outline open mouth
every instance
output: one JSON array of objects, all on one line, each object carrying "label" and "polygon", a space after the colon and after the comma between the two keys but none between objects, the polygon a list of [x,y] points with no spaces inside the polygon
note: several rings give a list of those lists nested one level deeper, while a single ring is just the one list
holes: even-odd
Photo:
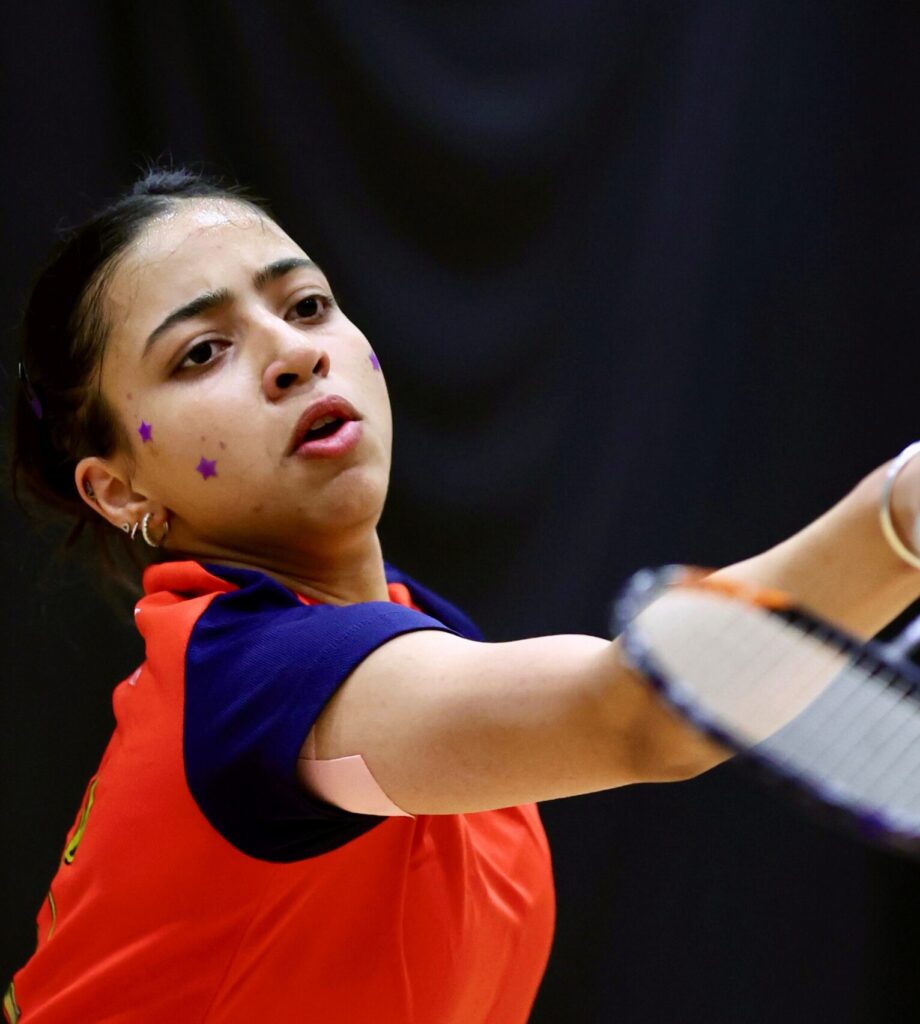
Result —
[{"label": "open mouth", "polygon": [[325,416],[316,422],[304,435],[301,444],[329,437],[333,434],[341,427],[345,420],[339,417]]},{"label": "open mouth", "polygon": [[354,447],[362,435],[361,416],[348,400],[338,395],[328,395],[318,399],[302,413],[293,431],[288,454],[298,454],[304,457],[333,457],[344,453]]}]

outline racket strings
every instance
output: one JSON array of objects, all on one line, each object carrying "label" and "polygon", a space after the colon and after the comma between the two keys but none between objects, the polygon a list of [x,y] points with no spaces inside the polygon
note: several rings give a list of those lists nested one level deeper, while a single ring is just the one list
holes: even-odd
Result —
[{"label": "racket strings", "polygon": [[841,747],[837,738],[840,733],[856,724],[856,728],[873,723],[872,717],[865,718],[865,711],[872,708],[879,699],[868,674],[863,672],[858,664],[854,663],[847,666],[832,680],[823,694],[800,718],[791,723],[791,728],[797,728],[807,734],[798,740],[817,762],[833,757],[834,750],[846,757],[846,751]]},{"label": "racket strings", "polygon": [[[904,785],[910,776],[905,774],[920,756],[920,721],[917,717],[917,701],[899,683],[898,677],[867,658],[850,665],[833,680],[825,693],[784,729],[764,742],[763,750],[792,763],[796,771],[822,781],[823,786],[871,803],[881,800],[892,802],[909,795]],[[920,810],[920,796],[910,798],[910,806]],[[902,760],[912,753],[909,764]]]},{"label": "racket strings", "polygon": [[835,797],[871,814],[884,807],[889,818],[913,819],[915,826],[920,825],[920,798],[914,777],[920,760],[920,727],[915,700],[895,685],[896,679],[855,665],[835,680],[827,695],[794,720],[789,727],[763,743],[764,751],[774,759],[781,759],[798,776],[805,779],[826,798]]},{"label": "racket strings", "polygon": [[678,623],[667,623],[668,637],[654,636],[656,655],[664,657],[671,681],[692,703],[704,695],[707,708],[727,726],[744,731],[747,742],[757,742],[782,727],[819,694],[844,662],[839,653],[817,643],[803,644],[802,632],[775,615],[752,616],[748,607],[738,602],[724,602],[718,617],[705,608],[705,614],[681,615]]},{"label": "racket strings", "polygon": [[834,731],[829,730],[829,739],[825,746],[827,753],[827,765],[830,770],[862,773],[863,783],[867,786],[873,779],[873,774],[868,770],[874,762],[877,776],[881,767],[879,751],[890,747],[898,734],[908,736],[910,731],[903,728],[911,720],[904,717],[902,704],[907,698],[891,686],[886,687],[884,676],[863,674],[856,668],[850,675],[865,694],[860,704],[869,713],[857,714],[859,708],[853,707],[844,723],[851,731],[852,751],[839,742],[839,735],[848,730],[839,728]]},{"label": "racket strings", "polygon": [[642,646],[651,654],[667,696],[696,721],[718,733],[738,738],[785,775],[793,776],[826,799],[898,824],[898,828],[920,836],[920,697],[889,665],[866,652],[856,656],[825,627],[793,614],[790,618],[744,602],[688,590],[671,592],[639,614],[632,627]]},{"label": "racket strings", "polygon": [[[776,661],[770,673],[774,685],[764,687],[762,697],[765,713],[764,723],[778,727],[785,727],[801,718],[802,713],[826,692],[830,680],[839,674],[843,656],[840,650],[822,643],[822,638],[817,632],[809,634],[801,632],[796,623],[780,618],[775,619],[780,631],[771,646]],[[739,658],[744,656],[743,644],[739,643],[735,652]],[[763,651],[754,656],[769,657],[769,652]]]},{"label": "racket strings", "polygon": [[830,681],[825,691],[782,729],[761,744],[760,755],[766,754],[821,791],[825,798],[833,795],[856,802],[868,810],[880,803],[891,805],[892,813],[915,815],[920,823],[920,795],[908,784],[920,758],[920,726],[915,699],[898,684],[898,677],[867,657],[850,664]]}]

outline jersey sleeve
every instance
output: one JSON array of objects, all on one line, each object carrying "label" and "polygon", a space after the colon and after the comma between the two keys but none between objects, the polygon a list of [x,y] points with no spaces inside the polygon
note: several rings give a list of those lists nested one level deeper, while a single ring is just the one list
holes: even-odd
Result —
[{"label": "jersey sleeve", "polygon": [[386,818],[343,810],[307,793],[297,778],[297,759],[306,736],[326,703],[352,671],[373,650],[395,636],[422,629],[453,630],[434,617],[393,602],[369,602],[342,606],[302,604],[290,591],[263,574],[245,572],[240,588],[215,596],[193,627],[186,654],[183,746],[186,780],[192,795],[212,826],[239,850],[254,857],[275,862],[295,861],[328,852],[359,836]]}]

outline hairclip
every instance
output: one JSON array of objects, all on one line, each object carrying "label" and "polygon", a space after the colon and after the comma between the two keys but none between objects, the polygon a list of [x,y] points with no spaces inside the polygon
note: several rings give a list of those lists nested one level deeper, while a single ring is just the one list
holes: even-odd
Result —
[{"label": "hairclip", "polygon": [[35,389],[29,379],[22,361],[20,360],[18,364],[18,378],[24,389],[27,399],[32,410],[38,419],[43,419],[43,408]]}]

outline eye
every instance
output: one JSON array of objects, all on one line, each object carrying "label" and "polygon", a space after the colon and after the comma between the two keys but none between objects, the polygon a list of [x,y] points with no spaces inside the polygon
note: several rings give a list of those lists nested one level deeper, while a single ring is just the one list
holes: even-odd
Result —
[{"label": "eye", "polygon": [[297,319],[314,320],[322,319],[329,311],[333,305],[332,297],[320,294],[313,294],[302,298],[292,306],[291,312]]},{"label": "eye", "polygon": [[222,350],[221,346],[226,347],[227,343],[214,339],[207,339],[194,343],[176,367],[176,372],[196,366],[205,366],[213,362],[217,354]]}]

